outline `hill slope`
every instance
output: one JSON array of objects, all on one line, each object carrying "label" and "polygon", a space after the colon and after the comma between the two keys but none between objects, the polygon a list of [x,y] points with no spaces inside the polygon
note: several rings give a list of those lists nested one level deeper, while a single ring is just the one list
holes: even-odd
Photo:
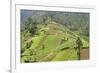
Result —
[{"label": "hill slope", "polygon": [[[21,39],[22,37],[21,41],[24,42],[21,46],[21,61],[22,63],[26,62],[24,63],[29,62],[42,62],[47,61],[45,62],[50,61],[60,61],[73,60],[77,60],[77,51],[75,50],[76,44],[76,40],[79,35],[76,33],[68,29],[68,28],[61,24],[57,23],[53,21],[51,22],[49,22],[46,26],[44,25],[38,24],[37,27],[38,28],[37,31],[34,36],[30,36],[32,35],[27,30],[21,33],[22,34]],[[82,37],[81,36],[81,40],[83,44],[83,47],[89,47],[89,42],[87,41]]]}]

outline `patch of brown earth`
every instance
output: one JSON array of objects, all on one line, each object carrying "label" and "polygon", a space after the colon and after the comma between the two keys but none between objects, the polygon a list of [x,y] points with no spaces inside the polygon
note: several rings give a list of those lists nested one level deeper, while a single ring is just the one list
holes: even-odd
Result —
[{"label": "patch of brown earth", "polygon": [[89,58],[89,49],[82,49],[80,52],[80,59],[83,60],[88,60]]}]

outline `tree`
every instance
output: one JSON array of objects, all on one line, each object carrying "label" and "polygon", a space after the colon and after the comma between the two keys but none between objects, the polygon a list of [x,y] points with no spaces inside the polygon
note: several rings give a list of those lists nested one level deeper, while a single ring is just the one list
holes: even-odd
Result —
[{"label": "tree", "polygon": [[46,25],[47,25],[47,16],[44,16],[43,19],[43,24]]},{"label": "tree", "polygon": [[38,24],[36,20],[31,18],[32,17],[29,17],[27,23],[28,23],[26,27],[27,27],[26,31],[27,29],[33,36],[36,32],[37,28],[37,24]]},{"label": "tree", "polygon": [[29,31],[33,36],[36,32],[37,28],[37,23],[35,21],[34,23],[30,25],[29,30]]},{"label": "tree", "polygon": [[82,42],[78,36],[76,42],[77,48],[77,52],[78,60],[80,60],[80,50],[82,47]]}]

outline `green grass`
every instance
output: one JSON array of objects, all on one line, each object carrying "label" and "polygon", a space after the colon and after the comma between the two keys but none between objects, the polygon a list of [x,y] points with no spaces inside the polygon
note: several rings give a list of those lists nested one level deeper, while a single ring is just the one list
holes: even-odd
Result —
[{"label": "green grass", "polygon": [[62,61],[73,60],[77,60],[77,52],[73,49],[70,49],[62,51],[51,61]]},{"label": "green grass", "polygon": [[83,39],[81,39],[83,46],[84,47],[89,47],[89,42],[88,42]]},{"label": "green grass", "polygon": [[40,41],[41,41],[44,36],[36,36],[35,38],[34,36],[32,40],[33,42],[30,48],[33,49],[34,49],[38,46]]},{"label": "green grass", "polygon": [[48,36],[44,42],[45,46],[45,49],[48,50],[52,50],[56,49],[57,45],[58,46],[60,42],[61,41],[60,36],[54,35],[48,35]]}]

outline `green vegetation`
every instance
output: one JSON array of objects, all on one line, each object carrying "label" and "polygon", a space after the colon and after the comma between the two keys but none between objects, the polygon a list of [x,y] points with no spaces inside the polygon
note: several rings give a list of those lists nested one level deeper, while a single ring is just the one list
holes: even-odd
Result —
[{"label": "green vegetation", "polygon": [[77,60],[77,52],[73,49],[67,49],[69,50],[60,51],[62,52],[58,53],[56,57],[54,57],[52,61],[60,61],[73,60]]},{"label": "green vegetation", "polygon": [[[39,15],[35,16],[36,15],[31,16],[27,19],[25,23],[22,22],[21,25],[21,63],[41,62],[58,61],[76,60],[78,60],[77,49],[77,42],[76,44],[77,37],[80,37],[80,39],[82,42],[82,47],[81,49],[85,48],[89,48],[89,19],[88,13],[73,13],[53,12],[40,11],[40,13],[41,17]],[[32,12],[35,12],[34,14],[38,13],[39,11],[36,12],[34,11]],[[88,30],[86,30],[87,28]]]}]

